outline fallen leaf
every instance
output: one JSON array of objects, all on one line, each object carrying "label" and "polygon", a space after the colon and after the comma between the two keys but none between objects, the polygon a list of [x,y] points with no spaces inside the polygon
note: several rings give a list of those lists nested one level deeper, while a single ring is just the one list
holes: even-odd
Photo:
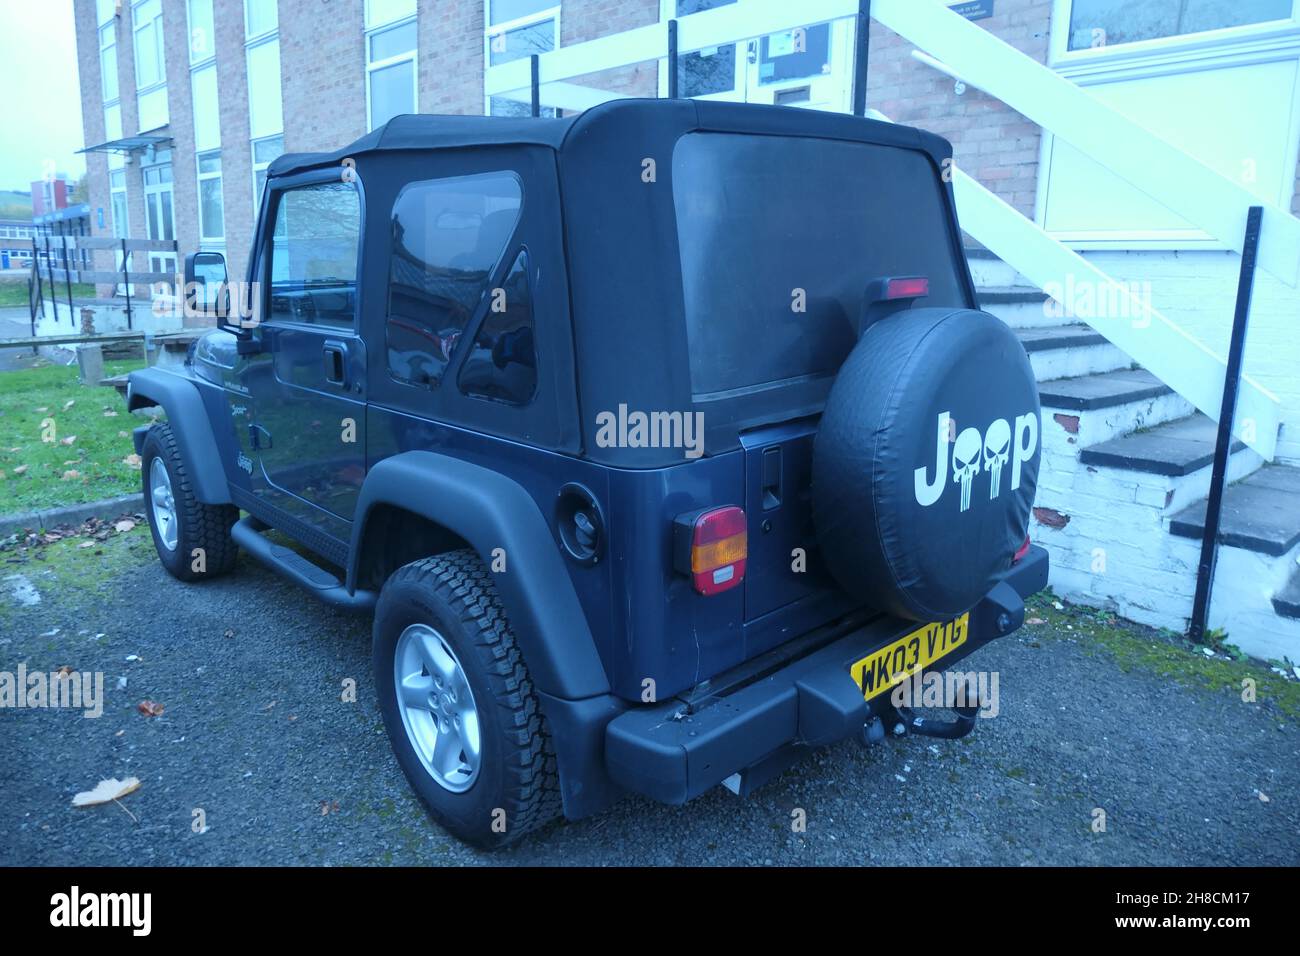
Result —
[{"label": "fallen leaf", "polygon": [[92,806],[106,803],[116,800],[133,792],[140,787],[140,780],[134,776],[123,780],[119,780],[115,778],[102,780],[94,789],[76,794],[71,802],[74,807],[81,807]]},{"label": "fallen leaf", "polygon": [[65,446],[70,446],[76,441],[77,435],[70,435],[72,436],[67,436],[60,440],[60,443]]},{"label": "fallen leaf", "polygon": [[1034,625],[1041,624],[1045,623],[1044,619],[1037,617],[1032,617],[1024,622],[1029,625]]},{"label": "fallen leaf", "polygon": [[118,438],[127,438],[129,434],[125,431],[118,431]]},{"label": "fallen leaf", "polygon": [[278,702],[278,701],[273,700],[264,707],[262,709],[263,712],[268,712],[274,708]]},{"label": "fallen leaf", "polygon": [[68,470],[63,473],[62,480],[68,480],[80,478],[80,473],[75,470]]},{"label": "fallen leaf", "polygon": [[13,469],[13,473],[16,475],[21,475],[25,473],[28,469],[29,465],[23,464],[25,465],[18,466]]},{"label": "fallen leaf", "polygon": [[112,410],[107,410],[103,412],[103,417],[117,417],[118,413]]},{"label": "fallen leaf", "polygon": [[64,404],[63,409],[65,411],[71,408],[75,403],[75,399],[70,399]]},{"label": "fallen leaf", "polygon": [[1257,790],[1255,792],[1261,802],[1266,803],[1270,803],[1270,798],[1265,794],[1261,791]]},{"label": "fallen leaf", "polygon": [[141,714],[147,717],[155,717],[161,715],[164,711],[164,706],[152,700],[144,700],[139,703],[137,708]]},{"label": "fallen leaf", "polygon": [[141,467],[142,461],[139,455],[132,453],[125,457],[122,461],[129,466],[137,469]]},{"label": "fallen leaf", "polygon": [[40,413],[44,413],[48,411],[48,407],[39,407],[34,409],[35,412]]},{"label": "fallen leaf", "polygon": [[70,675],[73,671],[72,667],[68,665],[64,665],[58,668],[57,673],[61,676],[66,676]]},{"label": "fallen leaf", "polygon": [[336,813],[339,812],[340,806],[338,801],[321,801],[321,815],[324,816],[332,812]]},{"label": "fallen leaf", "polygon": [[124,519],[116,522],[114,525],[116,531],[123,533],[131,531],[136,525],[134,521],[129,519]]},{"label": "fallen leaf", "polygon": [[92,540],[88,540],[82,542],[78,544],[78,548],[84,549],[94,547],[96,544],[96,542]]}]

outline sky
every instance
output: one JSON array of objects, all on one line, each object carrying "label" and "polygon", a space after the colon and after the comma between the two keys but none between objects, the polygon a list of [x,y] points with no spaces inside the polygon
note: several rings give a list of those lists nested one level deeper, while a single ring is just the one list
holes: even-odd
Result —
[{"label": "sky", "polygon": [[57,172],[66,172],[74,182],[85,172],[84,158],[74,152],[84,146],[72,0],[0,0],[0,70],[4,78],[4,95],[0,97],[0,189],[29,190],[31,182],[42,178],[50,161]]}]

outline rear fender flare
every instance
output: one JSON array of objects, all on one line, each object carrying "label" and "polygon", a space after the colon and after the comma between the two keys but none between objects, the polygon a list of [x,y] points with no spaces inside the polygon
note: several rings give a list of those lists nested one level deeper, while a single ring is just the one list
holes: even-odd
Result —
[{"label": "rear fender flare", "polygon": [[443,526],[469,543],[490,568],[496,549],[503,549],[507,569],[494,574],[494,581],[537,690],[562,699],[575,700],[609,693],[608,680],[556,540],[534,499],[514,480],[470,462],[429,451],[409,451],[384,459],[370,469],[363,484],[353,523],[347,580],[348,590],[357,588],[369,514],[378,505],[384,504],[417,514]]}]

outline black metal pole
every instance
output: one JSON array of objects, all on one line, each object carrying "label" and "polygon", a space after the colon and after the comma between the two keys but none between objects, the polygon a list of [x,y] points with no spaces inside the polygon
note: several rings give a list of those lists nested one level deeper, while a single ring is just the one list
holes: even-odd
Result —
[{"label": "black metal pole", "polygon": [[537,53],[530,56],[531,76],[531,116],[535,118],[540,116],[540,89],[539,66],[539,57]]},{"label": "black metal pole", "polygon": [[668,21],[668,97],[672,99],[678,98],[678,24],[676,18]]},{"label": "black metal pole", "polygon": [[54,311],[54,320],[57,324],[57,293],[55,288],[53,272],[53,262],[48,233],[45,237],[45,250],[47,270],[47,274],[49,279],[51,304]]},{"label": "black metal pole", "polygon": [[71,270],[71,265],[68,248],[67,238],[65,234],[62,238],[63,251],[63,257],[65,276],[65,287],[67,298],[71,324],[75,330],[77,324],[75,317],[72,297],[70,276]]},{"label": "black metal pole", "polygon": [[870,0],[859,0],[855,37],[856,53],[854,60],[853,99],[853,116],[866,116],[869,41],[870,43]]},{"label": "black metal pole", "polygon": [[1189,631],[1190,640],[1202,642],[1205,635],[1217,557],[1217,546],[1227,465],[1233,439],[1232,426],[1235,417],[1260,230],[1262,207],[1252,205],[1248,212],[1236,300],[1209,492],[1207,501],[1196,589]]},{"label": "black metal pole", "polygon": [[126,298],[126,318],[128,330],[132,330],[132,317],[131,292],[128,269],[128,262],[129,254],[126,244],[126,239],[122,238],[121,242],[122,248],[122,268],[123,282]]}]

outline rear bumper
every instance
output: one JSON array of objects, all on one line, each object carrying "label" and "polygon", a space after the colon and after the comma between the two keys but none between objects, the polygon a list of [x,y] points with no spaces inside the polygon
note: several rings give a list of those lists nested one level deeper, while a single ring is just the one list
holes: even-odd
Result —
[{"label": "rear bumper", "polygon": [[[679,698],[623,713],[606,725],[605,758],[608,774],[621,786],[667,804],[681,804],[746,769],[765,767],[774,773],[799,755],[800,748],[825,744],[859,733],[870,716],[891,711],[890,695],[884,693],[868,703],[848,670],[851,664],[915,629],[917,624],[882,615],[842,634],[830,634],[811,651],[752,673],[752,679],[729,680],[727,674],[713,682],[719,692],[689,702]],[[969,637],[965,645],[939,663],[944,669],[992,640],[1017,630],[1024,621],[1023,600],[1047,585],[1048,557],[1044,549],[1034,546],[971,612]]]}]

